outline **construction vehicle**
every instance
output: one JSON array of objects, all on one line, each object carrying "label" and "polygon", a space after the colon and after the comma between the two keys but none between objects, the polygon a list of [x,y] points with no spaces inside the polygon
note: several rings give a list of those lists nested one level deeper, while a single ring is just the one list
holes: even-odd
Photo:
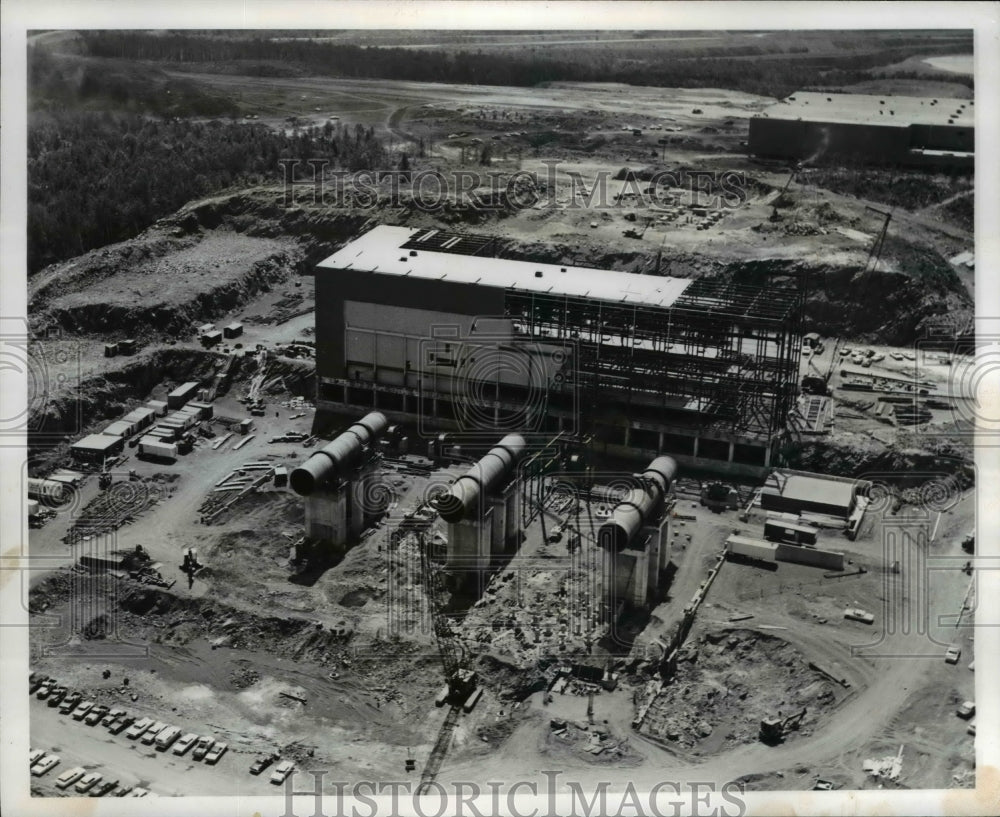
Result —
[{"label": "construction vehicle", "polygon": [[445,684],[435,700],[435,707],[449,706],[449,710],[443,722],[422,774],[417,794],[427,793],[435,779],[450,745],[453,733],[462,712],[470,713],[482,695],[482,689],[477,687],[477,674],[468,665],[468,654],[452,630],[450,622],[444,611],[444,582],[441,569],[432,564],[429,549],[431,545],[424,531],[418,531],[417,536],[420,555],[423,584],[427,595],[433,630],[444,670]]},{"label": "construction vehicle", "polygon": [[648,218],[640,231],[634,228],[629,228],[623,231],[623,236],[637,239],[641,239],[653,220],[652,218]]},{"label": "construction vehicle", "polygon": [[840,344],[839,339],[834,347],[829,364],[825,370],[819,368],[813,360],[813,355],[821,353],[814,351],[820,347],[812,346],[813,351],[808,354],[807,364],[816,374],[808,373],[802,377],[801,390],[803,394],[825,396],[830,394],[829,383],[837,358],[837,351]]},{"label": "construction vehicle", "polygon": [[780,711],[776,717],[769,717],[761,720],[760,724],[759,739],[767,745],[775,745],[782,742],[788,732],[798,730],[807,710],[804,706],[802,709],[795,713],[786,717],[782,717]]}]

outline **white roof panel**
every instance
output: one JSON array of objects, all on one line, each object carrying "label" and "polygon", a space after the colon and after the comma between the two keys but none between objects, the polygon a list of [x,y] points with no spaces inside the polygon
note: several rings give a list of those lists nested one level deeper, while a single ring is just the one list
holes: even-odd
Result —
[{"label": "white roof panel", "polygon": [[690,284],[688,279],[579,267],[423,250],[412,256],[400,246],[426,230],[380,224],[320,263],[318,267],[326,270],[349,269],[400,277],[412,277],[577,297],[665,308],[671,306]]},{"label": "white roof panel", "polygon": [[903,127],[911,125],[925,125],[948,126],[951,118],[953,127],[974,128],[974,102],[968,99],[911,97],[905,96],[857,94],[842,94],[799,91],[763,111],[761,115],[766,118],[799,119],[806,121],[872,124]]}]

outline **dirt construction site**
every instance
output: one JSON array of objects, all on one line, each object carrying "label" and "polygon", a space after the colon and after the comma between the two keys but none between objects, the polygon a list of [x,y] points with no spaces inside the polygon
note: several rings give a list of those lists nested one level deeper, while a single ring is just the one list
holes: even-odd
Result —
[{"label": "dirt construction site", "polygon": [[[535,779],[543,768],[587,781],[598,768],[614,789],[713,773],[757,789],[975,787],[975,719],[955,712],[974,695],[976,577],[969,534],[977,523],[964,354],[919,346],[934,326],[960,333],[973,316],[972,226],[949,205],[972,197],[972,178],[925,172],[922,183],[941,193],[933,203],[891,208],[848,188],[834,170],[747,158],[747,118],[775,101],[731,91],[566,84],[527,88],[185,74],[222,94],[239,85],[241,105],[276,128],[339,119],[377,128],[420,169],[495,171],[506,192],[480,211],[454,198],[434,213],[415,206],[412,188],[365,208],[348,192],[334,205],[313,200],[307,186],[264,185],[195,201],[131,239],[46,268],[29,280],[32,337],[45,368],[48,389],[33,401],[28,477],[57,485],[26,521],[32,557],[47,560],[25,591],[31,615],[31,671],[46,677],[30,700],[31,746],[60,756],[60,766],[31,780],[34,794],[58,796],[57,775],[76,766],[154,795],[274,794],[275,755],[300,770],[337,769],[328,779],[433,782]],[[609,609],[604,600],[621,575],[601,536],[643,461],[627,462],[577,440],[595,475],[587,484],[553,471],[516,472],[505,489],[516,536],[472,584],[431,582],[426,561],[450,558],[460,532],[440,501],[496,441],[464,451],[402,422],[367,446],[349,523],[365,522],[336,547],[319,547],[309,533],[320,511],[294,484],[296,471],[366,414],[318,408],[315,265],[377,224],[472,232],[495,239],[499,257],[691,279],[741,280],[767,269],[806,281],[802,325],[816,336],[802,351],[794,380],[824,384],[800,395],[770,476],[679,465],[652,520],[662,559],[647,603]],[[856,487],[848,521],[826,511],[777,513],[837,566],[776,558],[762,545],[741,557],[734,542],[763,540],[781,479],[803,476]],[[74,444],[138,409],[172,402],[188,383],[198,413],[166,460],[145,455],[144,432],[134,428],[99,464],[76,457]],[[210,761],[111,731],[49,701],[58,686],[103,713],[167,724],[225,747]],[[451,648],[476,675],[476,691],[463,706],[439,705]],[[692,190],[721,198],[723,171],[738,178],[733,204],[712,210]],[[659,169],[675,174],[666,206],[650,204],[649,181]],[[603,184],[608,206],[575,206],[581,189]],[[530,206],[510,194],[530,174]],[[249,773],[258,758],[273,758],[261,774]]]}]

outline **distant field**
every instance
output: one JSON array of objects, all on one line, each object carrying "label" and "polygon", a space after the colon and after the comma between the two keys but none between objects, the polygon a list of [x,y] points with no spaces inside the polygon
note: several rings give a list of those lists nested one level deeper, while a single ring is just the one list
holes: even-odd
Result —
[{"label": "distant field", "polygon": [[934,57],[923,60],[936,69],[973,76],[974,74],[974,55],[961,55]]}]

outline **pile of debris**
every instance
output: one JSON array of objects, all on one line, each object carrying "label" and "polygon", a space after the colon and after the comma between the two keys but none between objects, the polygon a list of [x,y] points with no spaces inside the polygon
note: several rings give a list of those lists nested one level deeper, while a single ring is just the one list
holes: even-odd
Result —
[{"label": "pile of debris", "polygon": [[559,718],[551,718],[548,743],[552,746],[569,748],[580,754],[584,754],[608,762],[617,762],[630,757],[636,757],[629,740],[616,738],[606,727],[600,727],[581,721],[570,721]]},{"label": "pile of debris", "polygon": [[896,755],[889,755],[882,758],[865,760],[862,767],[864,771],[876,779],[894,781],[898,780],[901,771],[902,757],[904,746],[901,745]]}]

